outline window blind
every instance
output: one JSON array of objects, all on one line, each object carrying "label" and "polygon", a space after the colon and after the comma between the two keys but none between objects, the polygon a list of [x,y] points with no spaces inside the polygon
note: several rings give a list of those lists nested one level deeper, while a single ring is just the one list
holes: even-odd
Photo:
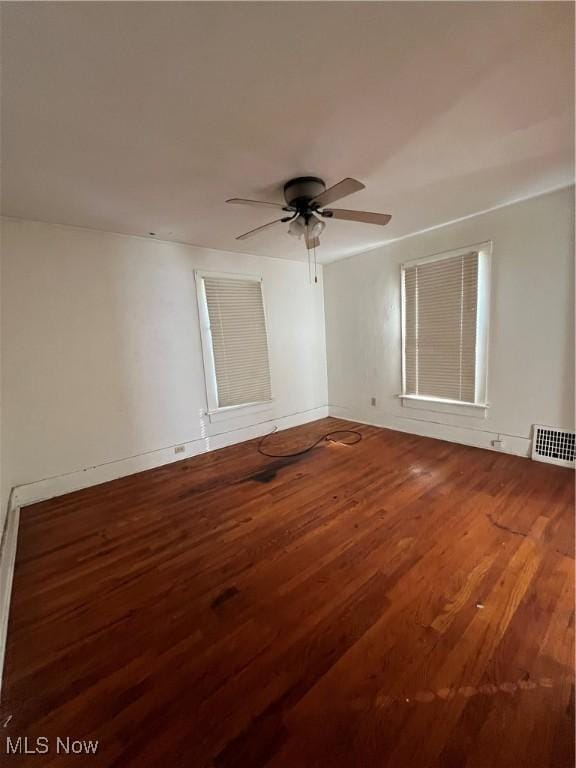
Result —
[{"label": "window blind", "polygon": [[478,282],[478,252],[470,253],[404,267],[404,339],[405,393],[475,403]]},{"label": "window blind", "polygon": [[210,328],[219,408],[271,400],[271,389],[267,337],[261,282],[255,280],[212,277],[203,277]]}]

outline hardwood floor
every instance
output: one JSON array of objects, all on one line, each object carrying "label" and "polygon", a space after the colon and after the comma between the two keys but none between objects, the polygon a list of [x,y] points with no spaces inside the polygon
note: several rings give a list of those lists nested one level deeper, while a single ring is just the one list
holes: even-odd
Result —
[{"label": "hardwood floor", "polygon": [[[23,510],[14,584],[0,728],[0,762],[6,765],[223,768],[567,768],[573,766],[574,683],[572,670],[574,621],[574,476],[571,471],[510,456],[360,425],[364,440],[353,447],[326,443],[294,460],[271,460],[257,454],[255,440],[36,505]],[[301,446],[331,428],[354,426],[331,418],[274,436],[269,447],[282,450]],[[46,755],[5,756],[5,737],[49,738]],[[92,756],[56,754],[56,737],[99,741]]]}]

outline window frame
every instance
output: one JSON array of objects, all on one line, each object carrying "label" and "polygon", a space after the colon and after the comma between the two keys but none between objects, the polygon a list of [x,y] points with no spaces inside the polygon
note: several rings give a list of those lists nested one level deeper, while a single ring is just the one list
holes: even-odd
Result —
[{"label": "window frame", "polygon": [[[274,400],[272,385],[272,375],[270,361],[270,348],[263,276],[259,275],[202,270],[198,269],[194,271],[196,286],[202,355],[207,407],[205,413],[211,421],[218,421],[261,412],[269,410]],[[216,371],[212,338],[204,278],[229,279],[260,283],[268,354],[269,370],[271,389],[272,394],[270,399],[227,406],[219,406]]]},{"label": "window frame", "polygon": [[[430,410],[432,405],[435,412],[471,415],[485,417],[486,411],[490,406],[488,399],[488,353],[490,314],[491,266],[493,247],[493,241],[486,241],[404,262],[400,266],[401,308],[401,392],[398,396],[402,401],[402,406]],[[406,392],[406,367],[405,352],[406,312],[405,273],[406,269],[419,265],[436,262],[468,254],[472,251],[478,252],[478,284],[476,330],[476,361],[475,394],[474,402],[448,399],[430,395],[410,394]]]}]

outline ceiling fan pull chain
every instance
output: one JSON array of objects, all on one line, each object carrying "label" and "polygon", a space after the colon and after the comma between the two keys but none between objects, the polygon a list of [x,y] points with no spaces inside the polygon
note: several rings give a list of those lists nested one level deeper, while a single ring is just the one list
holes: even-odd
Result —
[{"label": "ceiling fan pull chain", "polygon": [[309,240],[309,230],[308,223],[306,220],[305,225],[305,233],[304,237],[307,254],[308,263],[309,285],[312,281],[311,274],[311,260]]},{"label": "ceiling fan pull chain", "polygon": [[314,242],[314,274],[315,272],[314,282],[316,283],[318,282],[317,277],[317,264],[316,249],[316,245]]}]

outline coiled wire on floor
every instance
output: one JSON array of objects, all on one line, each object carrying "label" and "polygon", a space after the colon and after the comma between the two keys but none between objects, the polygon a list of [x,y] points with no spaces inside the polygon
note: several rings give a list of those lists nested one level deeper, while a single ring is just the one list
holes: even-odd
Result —
[{"label": "coiled wire on floor", "polygon": [[[260,439],[257,449],[261,455],[271,458],[291,458],[303,455],[307,453],[324,441],[337,443],[347,445],[352,445],[356,444],[362,440],[362,434],[355,430],[332,430],[325,433],[308,446],[300,450],[294,452],[281,454],[282,453],[271,453],[263,449],[264,445],[269,438],[279,430],[276,426],[273,431],[265,435]],[[336,439],[335,436],[342,436],[347,434],[353,438],[351,441],[347,440]]]}]

